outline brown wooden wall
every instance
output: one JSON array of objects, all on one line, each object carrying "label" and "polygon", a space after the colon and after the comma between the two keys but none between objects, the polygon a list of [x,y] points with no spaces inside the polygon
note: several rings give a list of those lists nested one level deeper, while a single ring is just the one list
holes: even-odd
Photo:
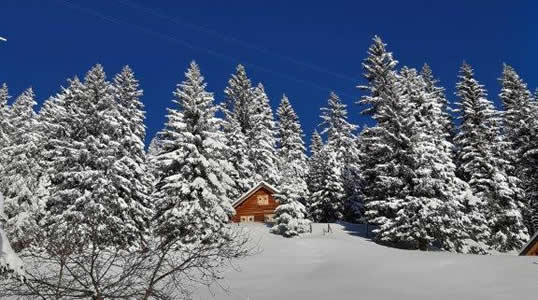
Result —
[{"label": "brown wooden wall", "polygon": [[[278,205],[273,196],[268,190],[262,187],[242,203],[236,207],[235,206],[236,214],[231,221],[236,222],[240,222],[240,216],[254,216],[255,222],[264,222],[264,215],[269,214],[273,214],[275,209]],[[268,205],[258,205],[257,200],[257,195],[267,194],[269,199]]]},{"label": "brown wooden wall", "polygon": [[535,243],[534,245],[529,251],[527,255],[530,256],[538,256],[538,243]]}]

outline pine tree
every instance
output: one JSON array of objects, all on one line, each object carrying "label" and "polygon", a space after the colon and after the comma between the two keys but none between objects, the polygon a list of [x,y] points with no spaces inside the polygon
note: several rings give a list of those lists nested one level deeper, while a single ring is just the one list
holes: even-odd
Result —
[{"label": "pine tree", "polygon": [[341,168],[338,164],[337,157],[337,151],[334,150],[331,145],[327,145],[320,152],[316,153],[316,159],[319,159],[319,184],[316,189],[311,191],[310,202],[310,208],[312,219],[317,222],[333,222],[341,220],[343,217],[344,205],[344,189],[342,181]]},{"label": "pine tree", "polygon": [[147,219],[142,203],[127,198],[124,187],[125,182],[120,182],[121,177],[116,167],[121,168],[120,153],[126,153],[118,137],[122,116],[116,101],[113,85],[107,81],[102,66],[96,65],[87,74],[83,83],[76,79],[70,81],[70,86],[49,102],[42,116],[42,126],[49,134],[45,153],[51,182],[50,195],[47,201],[47,212],[44,222],[49,235],[55,237],[57,243],[63,244],[70,249],[92,245],[123,247],[140,245],[148,231],[141,220]]},{"label": "pine tree", "polygon": [[461,176],[469,183],[473,192],[481,201],[476,204],[474,214],[481,214],[488,222],[489,228],[488,232],[480,228],[475,229],[477,238],[485,241],[498,251],[508,251],[522,248],[528,237],[527,231],[524,225],[521,213],[522,205],[518,200],[520,191],[515,184],[517,180],[507,174],[509,162],[503,158],[505,148],[500,136],[500,123],[499,114],[487,97],[486,91],[474,78],[473,71],[469,65],[464,63],[461,69],[460,80],[457,85],[457,93],[461,123],[458,134],[455,139],[458,147],[459,167]]},{"label": "pine tree", "polygon": [[[400,72],[401,90],[401,96],[411,108],[413,122],[410,130],[411,134],[408,161],[401,162],[413,171],[407,179],[409,186],[408,195],[403,199],[395,199],[394,205],[399,208],[395,218],[384,224],[382,229],[383,235],[387,242],[397,241],[400,245],[424,250],[435,245],[448,251],[483,251],[480,245],[468,250],[465,241],[469,236],[468,231],[469,226],[477,226],[474,216],[466,217],[464,203],[476,201],[467,184],[455,176],[456,167],[452,159],[453,145],[449,142],[450,132],[445,125],[443,113],[443,104],[439,102],[436,94],[428,91],[427,84],[422,77],[417,74],[416,70],[404,67]],[[488,229],[484,224],[482,228]]]},{"label": "pine tree", "polygon": [[161,146],[161,142],[159,137],[157,135],[152,138],[148,147],[148,151],[147,152],[148,156],[155,156],[159,154]]},{"label": "pine tree", "polygon": [[312,134],[310,147],[311,157],[315,156],[318,153],[323,149],[324,144],[321,136],[317,130],[314,130],[314,133]]},{"label": "pine tree", "polygon": [[223,122],[224,124],[224,131],[227,147],[229,151],[227,155],[227,159],[231,163],[233,170],[230,175],[234,182],[233,187],[229,192],[229,197],[234,200],[238,198],[253,187],[256,183],[256,179],[254,175],[254,166],[249,157],[247,142],[247,138],[242,131],[238,121],[234,117],[229,117],[225,112],[226,118]]},{"label": "pine tree", "polygon": [[336,163],[339,169],[340,179],[340,183],[344,188],[345,192],[342,200],[345,204],[341,206],[342,210],[339,215],[343,218],[345,215],[347,220],[354,221],[361,215],[362,206],[359,189],[358,182],[359,173],[358,152],[357,154],[355,131],[357,126],[348,122],[346,105],[342,103],[340,99],[335,93],[331,92],[329,98],[327,107],[321,108],[321,114],[323,130],[321,134],[327,134],[327,143],[332,150],[336,152]]},{"label": "pine tree", "polygon": [[35,101],[35,96],[31,87],[22,93],[15,101],[9,110],[8,114],[9,124],[7,130],[10,138],[22,139],[19,133],[24,132],[19,128],[23,127],[35,117],[35,112],[32,108],[37,104]]},{"label": "pine tree", "polygon": [[358,86],[359,89],[371,92],[369,96],[364,96],[358,103],[366,106],[362,113],[365,115],[375,116],[379,111],[379,105],[383,106],[386,101],[389,97],[395,97],[394,93],[393,84],[395,80],[395,68],[399,61],[393,59],[392,53],[386,50],[386,44],[382,41],[380,37],[376,36],[373,39],[373,43],[368,50],[368,57],[364,60],[362,64],[364,71],[364,77],[368,82],[368,86]]},{"label": "pine tree", "polygon": [[14,247],[19,250],[28,243],[30,236],[28,232],[35,230],[37,225],[34,216],[43,208],[43,204],[37,192],[40,188],[41,178],[43,171],[40,162],[41,143],[42,138],[37,130],[36,115],[33,107],[37,104],[33,91],[30,87],[18,97],[13,104],[8,116],[8,133],[9,145],[2,150],[5,156],[1,177],[2,194],[5,195],[5,210],[8,220],[6,224],[6,231]]},{"label": "pine tree", "polygon": [[[288,174],[293,174],[299,182],[297,185],[301,188],[295,192],[299,195],[298,200],[303,203],[308,195],[308,191],[306,185],[307,158],[305,153],[306,149],[304,145],[303,136],[303,132],[297,115],[287,97],[284,94],[277,111],[278,121],[278,141],[279,145],[278,152],[278,159],[280,164],[279,168],[280,170],[289,169]],[[284,178],[284,171],[282,171],[282,175]]]},{"label": "pine tree", "polygon": [[276,155],[276,133],[275,122],[269,100],[265,92],[263,85],[260,83],[254,90],[254,113],[251,117],[253,125],[252,129],[248,138],[248,144],[249,160],[253,163],[256,181],[266,181],[272,184],[277,185],[279,181],[278,166],[278,159]]},{"label": "pine tree", "polygon": [[310,195],[307,200],[305,205],[309,216],[312,217],[312,207],[313,203],[311,195],[321,187],[322,175],[324,171],[322,167],[323,161],[322,153],[321,152],[324,146],[322,138],[316,129],[311,137],[310,150],[310,156],[307,161],[308,167],[308,171],[306,175],[306,181],[307,185]]},{"label": "pine tree", "polygon": [[360,140],[358,136],[354,136],[353,142],[350,147],[350,161],[342,170],[343,184],[345,196],[344,201],[344,214],[343,219],[346,221],[355,223],[363,221],[364,214],[365,210],[363,189],[361,177],[360,145]]},{"label": "pine tree", "polygon": [[532,96],[525,83],[511,66],[504,64],[503,68],[503,72],[500,80],[502,87],[501,91],[499,95],[504,109],[503,120],[503,134],[508,145],[508,153],[506,157],[509,162],[511,167],[508,171],[509,174],[521,179],[521,186],[525,193],[522,201],[525,206],[523,213],[528,229],[531,234],[538,229],[532,225],[532,214],[533,199],[537,199],[536,179],[534,179],[536,172],[532,167],[534,164],[532,145],[535,137],[536,119],[534,115]]},{"label": "pine tree", "polygon": [[225,108],[229,113],[231,117],[236,119],[244,135],[248,136],[254,125],[251,119],[254,111],[253,100],[255,97],[251,82],[247,76],[245,68],[241,65],[238,65],[236,69],[236,73],[229,79],[228,84],[224,91],[226,97],[225,102]]},{"label": "pine tree", "polygon": [[0,149],[1,149],[9,144],[8,135],[8,116],[9,110],[8,101],[10,97],[9,94],[7,85],[4,82],[0,88]]},{"label": "pine tree", "polygon": [[524,183],[528,206],[526,210],[528,213],[528,218],[529,228],[532,234],[538,232],[538,155],[538,90],[531,104],[531,113],[533,117],[528,121],[532,123],[529,124],[529,143],[525,148],[525,150],[522,154],[522,165],[523,163],[522,173],[525,179]]},{"label": "pine tree", "polygon": [[275,195],[279,201],[279,205],[275,210],[274,225],[271,229],[271,232],[282,235],[286,237],[292,237],[302,233],[306,233],[311,222],[307,218],[307,212],[305,206],[300,202],[304,200],[306,184],[301,178],[297,176],[295,167],[291,165],[285,165],[281,171],[282,179],[280,186],[280,193]]},{"label": "pine tree", "polygon": [[290,103],[288,98],[284,95],[277,111],[278,121],[279,160],[282,179],[279,186],[280,192],[277,196],[280,202],[275,212],[275,224],[272,229],[272,232],[289,237],[305,232],[309,223],[306,219],[306,209],[304,204],[308,195],[308,190],[305,179],[307,170],[305,150],[302,130],[297,116]]},{"label": "pine tree", "polygon": [[438,86],[439,81],[435,78],[431,69],[428,64],[424,64],[420,74],[425,82],[425,91],[431,94],[431,96],[436,98],[438,103],[441,105],[442,117],[442,121],[446,132],[449,132],[449,141],[452,142],[455,135],[456,131],[452,114],[451,115],[452,110],[449,105],[447,98],[446,100],[445,89],[442,87]]},{"label": "pine tree", "polygon": [[223,128],[226,138],[226,142],[229,149],[229,161],[232,163],[234,170],[231,175],[235,183],[233,189],[229,191],[229,196],[235,199],[239,197],[251,188],[256,184],[255,171],[254,163],[250,159],[249,139],[252,134],[252,128],[254,125],[251,119],[254,113],[253,102],[255,98],[250,80],[247,76],[245,69],[242,65],[238,65],[236,69],[236,73],[229,79],[228,84],[224,91],[225,95],[225,100],[221,108],[224,115]]},{"label": "pine tree", "polygon": [[245,69],[242,65],[238,65],[236,72],[230,79],[225,90],[226,99],[223,108],[225,117],[224,130],[227,136],[228,146],[233,152],[232,159],[236,172],[235,180],[238,185],[236,196],[240,195],[252,187],[256,182],[265,181],[277,185],[279,180],[278,165],[275,148],[275,122],[269,101],[262,84],[252,88],[251,82],[246,73]]},{"label": "pine tree", "polygon": [[4,198],[0,193],[0,280],[17,276],[17,279],[23,280],[25,275],[22,261],[15,253],[12,248],[10,242],[5,233],[3,227],[5,220],[6,222],[7,217],[4,213]]},{"label": "pine tree", "polygon": [[411,160],[410,155],[410,140],[412,121],[411,117],[410,106],[401,95],[399,76],[395,70],[397,61],[392,58],[392,54],[386,51],[385,45],[377,35],[368,51],[368,57],[363,61],[364,75],[368,82],[368,86],[360,86],[359,88],[369,91],[369,95],[363,96],[359,103],[367,107],[361,113],[372,116],[376,123],[374,127],[366,128],[361,134],[360,165],[363,190],[365,201],[365,214],[371,223],[379,225],[379,229],[375,231],[377,241],[386,241],[391,238],[385,238],[385,225],[395,218],[402,202],[409,192],[409,180],[412,170],[407,162]]},{"label": "pine tree", "polygon": [[279,159],[282,165],[291,162],[296,162],[303,171],[307,168],[303,168],[306,163],[306,155],[305,153],[306,149],[304,145],[302,128],[301,128],[298,117],[293,108],[288,98],[284,95],[277,110],[278,122],[278,153]]},{"label": "pine tree", "polygon": [[[76,173],[77,168],[73,168],[76,163],[74,158],[77,153],[75,149],[75,138],[77,134],[83,127],[82,122],[85,117],[77,110],[77,105],[81,105],[84,85],[77,77],[68,81],[68,88],[62,88],[61,92],[45,101],[38,115],[38,130],[43,136],[43,150],[41,154],[41,164],[45,171],[44,175],[50,182],[46,189],[47,193],[43,199],[45,206],[41,221],[41,230],[33,235],[40,238],[38,245],[30,245],[40,248],[69,249],[73,251],[84,244],[89,245],[89,232],[84,230],[77,219],[64,217],[70,208],[74,208],[73,202],[82,194],[80,175]],[[70,169],[75,170],[74,174],[79,175],[78,177],[70,175]],[[83,143],[79,142],[76,146],[80,147]]]},{"label": "pine tree", "polygon": [[112,90],[119,113],[117,117],[118,126],[114,131],[114,139],[119,142],[112,173],[113,183],[116,187],[119,197],[116,201],[123,203],[122,206],[129,207],[133,212],[126,212],[137,224],[137,228],[148,228],[152,214],[150,197],[153,179],[149,170],[146,155],[144,142],[146,135],[146,131],[144,123],[145,117],[144,106],[140,99],[142,92],[132,70],[126,65],[120,73],[114,77]]},{"label": "pine tree", "polygon": [[504,131],[512,147],[516,153],[516,160],[520,158],[521,152],[528,143],[529,139],[529,125],[526,121],[532,118],[532,96],[525,83],[511,66],[504,64],[502,76],[500,79],[502,87],[499,97],[501,98],[504,111]]},{"label": "pine tree", "polygon": [[156,233],[170,242],[179,241],[183,243],[214,243],[225,237],[227,225],[234,211],[227,196],[233,183],[230,177],[232,166],[226,159],[228,150],[223,133],[219,129],[220,121],[215,115],[218,108],[214,105],[213,95],[205,90],[206,84],[197,64],[193,61],[185,74],[185,80],[179,85],[174,93],[177,108],[168,110],[168,120],[164,129],[159,133],[162,143],[162,148],[156,160],[161,175],[154,194],[156,210]]},{"label": "pine tree", "polygon": [[324,147],[323,141],[321,136],[317,130],[315,130],[311,137],[310,146],[310,156],[307,161],[308,169],[306,180],[308,188],[310,192],[317,190],[320,184],[319,177],[320,172],[321,160],[319,155]]},{"label": "pine tree", "polygon": [[7,85],[4,83],[0,88],[0,172],[3,172],[4,166],[9,158],[8,154],[2,150],[10,144],[9,135],[10,126],[9,125],[9,108],[8,101],[10,97]]},{"label": "pine tree", "polygon": [[329,96],[327,107],[320,108],[322,112],[321,115],[322,122],[321,124],[324,128],[321,134],[327,134],[328,143],[334,145],[335,149],[337,152],[337,157],[343,157],[345,153],[344,148],[349,147],[349,145],[353,144],[354,139],[353,132],[356,130],[357,126],[349,123],[347,119],[347,110],[346,105],[342,103],[339,97],[332,91]]}]

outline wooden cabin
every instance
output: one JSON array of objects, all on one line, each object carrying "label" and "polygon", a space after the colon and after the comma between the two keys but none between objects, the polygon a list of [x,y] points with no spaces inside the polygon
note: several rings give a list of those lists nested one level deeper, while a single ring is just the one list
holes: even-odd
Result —
[{"label": "wooden cabin", "polygon": [[234,202],[232,204],[236,212],[235,216],[232,219],[233,222],[262,222],[271,223],[273,222],[274,212],[279,203],[273,196],[276,193],[280,193],[277,189],[265,182],[260,182]]},{"label": "wooden cabin", "polygon": [[520,253],[520,256],[538,256],[538,232],[534,234],[534,235],[530,240],[526,246],[524,247]]}]

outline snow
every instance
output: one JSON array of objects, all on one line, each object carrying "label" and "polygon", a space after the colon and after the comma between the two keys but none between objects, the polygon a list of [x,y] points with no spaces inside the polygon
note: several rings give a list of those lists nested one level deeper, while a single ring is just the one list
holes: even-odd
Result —
[{"label": "snow", "polygon": [[14,272],[17,276],[21,276],[24,274],[23,267],[23,263],[21,259],[16,255],[11,246],[3,230],[0,227],[0,271],[4,266],[9,270]]},{"label": "snow", "polygon": [[260,253],[235,262],[236,270],[232,268],[226,272],[224,286],[229,288],[229,294],[214,286],[211,290],[201,286],[195,293],[193,299],[245,300],[284,299],[339,299],[397,299],[401,300],[434,299],[489,299],[535,299],[538,268],[538,258],[509,255],[495,255],[489,256],[457,254],[445,252],[426,252],[397,249],[381,246],[364,237],[364,227],[358,225],[340,224],[331,224],[332,234],[322,234],[327,224],[313,224],[313,233],[294,238],[286,238],[269,233],[269,227],[261,223],[243,224],[251,233],[252,242],[259,245]]},{"label": "snow", "polygon": [[[0,222],[0,275],[2,275],[1,273],[6,267],[8,272],[13,271],[16,276],[23,276],[24,272],[22,260],[16,255],[11,246],[9,242],[5,233],[2,228],[2,224]],[[0,221],[6,218],[4,212],[3,206],[4,198],[0,193]]]}]

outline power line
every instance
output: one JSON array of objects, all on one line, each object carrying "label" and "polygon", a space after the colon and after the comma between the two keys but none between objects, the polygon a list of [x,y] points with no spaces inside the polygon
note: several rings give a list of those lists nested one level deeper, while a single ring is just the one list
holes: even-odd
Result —
[{"label": "power line", "polygon": [[246,48],[250,49],[285,60],[300,66],[305,67],[318,72],[327,74],[337,78],[356,83],[356,79],[350,76],[331,71],[323,67],[310,63],[301,61],[291,57],[279,54],[256,45],[236,38],[228,35],[225,35],[217,31],[213,30],[181,20],[181,22],[178,21],[179,17],[170,17],[160,13],[156,10],[148,8],[140,4],[127,0],[115,0],[135,9],[146,12],[152,15],[166,20],[178,25],[186,27],[211,35],[215,36],[223,40],[236,43]]},{"label": "power line", "polygon": [[[71,0],[57,0],[61,3],[71,8],[115,24],[130,26],[146,33],[147,34],[155,36],[180,45],[193,50],[202,51],[210,55],[236,63],[241,62],[240,59],[227,55],[205,47],[200,46],[173,36],[152,30],[142,26],[124,21],[109,15],[105,15],[93,9],[86,7],[82,7],[73,3]],[[301,79],[251,63],[241,63],[246,66],[263,72],[272,74],[287,80],[291,81],[326,92],[334,90],[328,87],[325,87],[309,81]],[[346,93],[338,92],[341,95],[352,98],[356,98],[357,97]]]}]

